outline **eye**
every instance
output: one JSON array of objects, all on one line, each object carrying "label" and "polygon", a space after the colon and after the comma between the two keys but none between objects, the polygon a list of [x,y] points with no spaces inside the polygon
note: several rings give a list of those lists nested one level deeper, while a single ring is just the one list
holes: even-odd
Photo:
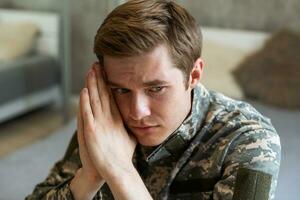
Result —
[{"label": "eye", "polygon": [[153,92],[157,93],[163,90],[165,87],[161,86],[155,86],[157,87],[153,87],[148,90],[151,92]]},{"label": "eye", "polygon": [[113,91],[119,94],[124,94],[129,92],[129,90],[124,88],[112,88]]}]

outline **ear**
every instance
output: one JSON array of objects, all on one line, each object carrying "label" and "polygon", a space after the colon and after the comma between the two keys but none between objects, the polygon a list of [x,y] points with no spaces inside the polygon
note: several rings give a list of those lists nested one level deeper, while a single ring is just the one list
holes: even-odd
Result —
[{"label": "ear", "polygon": [[202,75],[204,66],[204,62],[202,58],[200,56],[194,63],[193,69],[192,70],[190,74],[189,82],[189,86],[192,90],[197,85],[200,80],[200,79]]}]

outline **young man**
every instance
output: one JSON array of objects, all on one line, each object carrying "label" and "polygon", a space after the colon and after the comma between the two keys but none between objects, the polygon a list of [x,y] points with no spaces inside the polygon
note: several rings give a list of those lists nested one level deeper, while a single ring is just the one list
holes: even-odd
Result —
[{"label": "young man", "polygon": [[219,93],[207,90],[199,81],[202,75],[203,65],[201,50],[202,39],[194,20],[186,10],[171,1],[159,0],[132,0],[118,7],[108,16],[99,29],[95,38],[94,50],[99,60],[92,67],[88,73],[85,86],[80,94],[77,133],[73,138],[63,159],[56,164],[45,181],[37,185],[32,195],[28,196],[26,200],[39,199],[199,199],[227,200],[232,199],[253,199],[260,200],[273,199],[280,163],[280,143],[279,138],[269,119],[263,116],[247,103],[233,100]]}]

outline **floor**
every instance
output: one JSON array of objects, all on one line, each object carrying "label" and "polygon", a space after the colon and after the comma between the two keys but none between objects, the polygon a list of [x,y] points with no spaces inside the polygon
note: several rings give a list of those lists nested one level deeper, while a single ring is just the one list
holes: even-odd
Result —
[{"label": "floor", "polygon": [[[45,107],[37,109],[18,117],[8,121],[0,124],[0,157],[8,155],[23,147],[32,143],[37,140],[45,137],[52,133],[56,130],[60,129],[64,124],[62,115],[58,107],[50,105]],[[76,112],[75,104],[72,104],[71,109],[71,116],[74,116]]]},{"label": "floor", "polygon": [[42,138],[37,140],[31,144],[9,154],[8,156],[0,157],[0,200],[17,200],[24,199],[27,195],[31,194],[35,185],[44,180],[48,174],[54,163],[61,159],[64,154],[71,137],[73,135],[76,128],[76,118],[73,118],[72,120],[61,128]]}]

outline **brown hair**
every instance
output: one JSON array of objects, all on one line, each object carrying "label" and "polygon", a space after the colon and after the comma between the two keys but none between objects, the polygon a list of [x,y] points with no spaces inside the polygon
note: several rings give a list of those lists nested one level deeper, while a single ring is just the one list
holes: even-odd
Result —
[{"label": "brown hair", "polygon": [[95,37],[94,46],[94,51],[100,62],[103,62],[103,56],[106,55],[118,57],[122,57],[135,56],[152,50],[160,44],[166,45],[168,49],[175,67],[179,68],[183,73],[186,79],[187,80],[197,58],[201,57],[202,41],[202,37],[201,32],[197,26],[193,17],[183,8],[174,2],[166,0],[129,0],[129,1],[115,8],[107,17],[99,28]]}]

